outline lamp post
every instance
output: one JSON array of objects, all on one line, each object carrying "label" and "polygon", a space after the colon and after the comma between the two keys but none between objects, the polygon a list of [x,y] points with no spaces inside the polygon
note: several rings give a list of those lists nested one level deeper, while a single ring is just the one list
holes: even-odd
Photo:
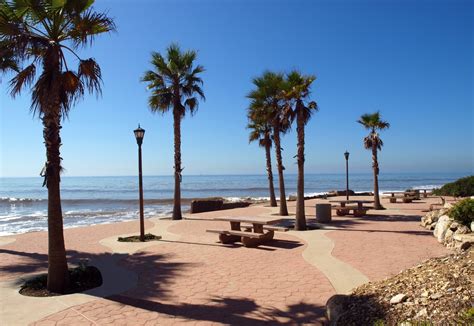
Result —
[{"label": "lamp post", "polygon": [[139,176],[139,195],[140,217],[140,241],[144,242],[145,240],[144,235],[145,237],[144,224],[144,215],[143,192],[142,169],[142,154],[141,147],[143,140],[145,132],[146,131],[139,126],[134,131],[135,136],[138,146],[138,154]]},{"label": "lamp post", "polygon": [[349,200],[349,185],[348,168],[348,164],[349,154],[350,154],[346,149],[346,152],[344,154],[346,161],[346,200]]}]

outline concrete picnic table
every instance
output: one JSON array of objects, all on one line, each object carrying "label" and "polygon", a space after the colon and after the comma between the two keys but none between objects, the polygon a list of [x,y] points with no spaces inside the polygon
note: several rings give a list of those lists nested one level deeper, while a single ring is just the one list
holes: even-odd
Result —
[{"label": "concrete picnic table", "polygon": [[[268,220],[264,221],[253,218],[238,217],[240,218],[217,218],[216,221],[224,221],[230,223],[230,230],[207,230],[205,232],[218,233],[220,242],[227,244],[241,241],[246,247],[256,247],[265,242],[272,240],[274,236],[274,231],[288,231],[287,227],[271,226],[281,219]],[[242,226],[241,222],[253,225],[251,226]],[[242,231],[242,227],[245,229]]]},{"label": "concrete picnic table", "polygon": [[398,198],[402,198],[404,203],[409,203],[413,201],[411,200],[419,199],[419,192],[413,191],[392,191],[388,192],[384,192],[383,195],[387,195],[390,194],[389,198],[391,203],[396,203],[396,199]]},{"label": "concrete picnic table", "polygon": [[[339,206],[335,206],[337,216],[344,216],[350,213],[351,209],[353,212],[355,217],[359,217],[364,216],[369,208],[369,207],[364,206],[365,203],[372,203],[375,201],[371,200],[331,200],[330,202],[338,203],[341,205]],[[352,203],[356,203],[358,207],[354,206],[346,206],[346,204],[350,204]]]}]

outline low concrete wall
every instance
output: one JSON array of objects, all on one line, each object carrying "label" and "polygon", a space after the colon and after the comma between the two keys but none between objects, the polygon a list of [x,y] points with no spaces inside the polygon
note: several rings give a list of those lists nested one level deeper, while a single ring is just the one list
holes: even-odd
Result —
[{"label": "low concrete wall", "polygon": [[205,198],[201,199],[195,199],[191,201],[190,213],[197,213],[213,211],[229,209],[247,207],[251,205],[251,202],[225,202],[223,198]]}]

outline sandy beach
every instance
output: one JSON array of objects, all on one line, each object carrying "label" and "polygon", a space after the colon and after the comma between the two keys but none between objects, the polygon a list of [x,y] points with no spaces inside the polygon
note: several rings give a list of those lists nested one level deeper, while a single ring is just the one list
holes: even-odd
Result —
[{"label": "sandy beach", "polygon": [[[389,277],[426,259],[448,254],[449,250],[439,244],[430,232],[419,226],[420,217],[430,204],[439,202],[439,198],[427,198],[409,204],[382,202],[387,209],[383,211],[369,210],[367,217],[333,216],[333,222],[317,230],[301,232],[276,232],[274,241],[257,248],[247,248],[240,245],[221,245],[216,234],[206,233],[206,229],[228,227],[228,223],[212,220],[221,217],[251,217],[263,220],[276,219],[277,209],[264,204],[243,208],[188,215],[181,221],[153,218],[146,220],[146,230],[163,237],[162,241],[141,243],[120,243],[116,241],[118,235],[137,234],[138,221],[66,229],[65,234],[69,265],[77,264],[80,259],[88,258],[91,265],[100,266],[105,282],[101,287],[79,294],[45,298],[24,297],[17,293],[19,280],[47,271],[47,232],[35,232],[0,238],[0,269],[2,318],[6,325],[58,325],[62,324],[99,325],[113,324],[144,325],[185,323],[194,324],[259,324],[267,322],[298,323],[316,323],[325,321],[324,306],[328,298],[337,293],[345,293],[363,283]],[[321,198],[305,201],[309,222],[315,217],[315,204],[328,201]],[[294,202],[289,202],[290,215],[294,214]]]}]

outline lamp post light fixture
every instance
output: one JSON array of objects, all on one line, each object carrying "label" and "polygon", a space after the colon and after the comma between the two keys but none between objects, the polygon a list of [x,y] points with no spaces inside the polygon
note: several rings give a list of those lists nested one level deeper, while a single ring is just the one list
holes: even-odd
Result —
[{"label": "lamp post light fixture", "polygon": [[139,176],[139,195],[140,217],[140,241],[145,242],[144,217],[143,191],[142,168],[142,156],[141,145],[142,145],[145,132],[138,124],[138,128],[134,130],[135,137],[138,145],[138,154]]},{"label": "lamp post light fixture", "polygon": [[350,153],[346,150],[346,152],[344,154],[346,161],[346,200],[349,200],[349,184],[348,167],[348,161]]}]

